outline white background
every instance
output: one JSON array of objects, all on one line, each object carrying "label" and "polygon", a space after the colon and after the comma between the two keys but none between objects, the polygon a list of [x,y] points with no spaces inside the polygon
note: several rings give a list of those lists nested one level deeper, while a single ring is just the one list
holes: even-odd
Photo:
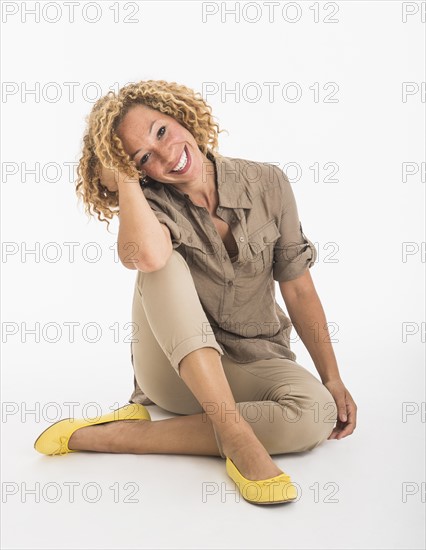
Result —
[{"label": "white background", "polygon": [[[217,13],[203,20],[203,2],[117,2],[119,22],[114,22],[113,2],[76,3],[74,22],[69,21],[67,6],[57,1],[43,16],[44,1],[39,3],[40,21],[30,14],[23,16],[23,3],[3,2],[2,45],[2,390],[2,546],[9,549],[246,548],[415,549],[424,547],[424,368],[424,206],[424,85],[424,21],[421,2],[297,2],[284,19],[281,4],[270,18],[266,2],[239,3],[240,20],[224,12],[224,3],[208,3]],[[98,97],[129,82],[158,78],[184,84],[202,93],[222,129],[218,148],[223,155],[281,164],[291,180],[304,232],[316,245],[319,259],[311,272],[329,323],[334,327],[334,347],[343,380],[358,405],[358,425],[353,435],[340,441],[328,441],[310,453],[275,456],[276,464],[300,482],[303,498],[291,505],[260,508],[236,499],[233,482],[227,477],[222,459],[215,457],[78,453],[59,458],[37,455],[32,442],[49,423],[70,416],[65,403],[76,402],[75,416],[80,416],[85,403],[96,402],[103,412],[126,403],[134,386],[128,339],[135,271],[126,270],[114,256],[118,227],[116,218],[109,234],[104,223],[88,220],[75,196],[73,170],[69,174],[66,163],[78,163],[86,117]],[[125,490],[114,503],[113,484],[137,483],[136,503],[124,503]],[[316,374],[311,358],[293,330],[293,347],[299,363]],[[84,483],[95,483],[102,491],[97,503],[81,496]],[[301,98],[294,102],[283,99],[282,91],[290,81],[300,86]],[[202,502],[202,482],[216,484],[218,492]],[[326,182],[327,163],[337,164],[336,182]],[[96,343],[94,330],[83,335],[85,323],[95,323],[102,330]],[[77,482],[75,501],[71,503],[64,482]],[[157,407],[149,407],[154,420],[171,416]],[[54,488],[43,496],[48,483],[63,490],[57,503]],[[414,174],[403,177],[403,163],[412,163]],[[91,263],[96,248],[84,249],[88,243],[96,243],[101,257]],[[65,323],[78,323],[71,342]],[[266,82],[278,82],[271,102]],[[403,97],[403,83],[412,83],[413,94]],[[39,338],[24,332],[39,323]],[[38,487],[41,502],[24,490]],[[75,82],[75,97],[70,97],[66,83]],[[77,243],[73,260],[65,243]],[[40,176],[25,172],[40,164]],[[336,88],[335,103],[324,98]],[[24,91],[39,87],[39,98]],[[219,91],[207,94],[207,82]],[[319,178],[315,181],[313,168],[318,162]],[[403,258],[404,245],[414,252]],[[413,494],[402,496],[405,483]],[[225,93],[240,86],[241,94]],[[277,301],[284,306],[277,284]],[[49,322],[63,331],[57,335]],[[137,22],[124,23],[125,15]],[[318,98],[311,89],[317,82]],[[404,9],[414,13],[404,19]],[[39,254],[24,253],[38,248]]]}]

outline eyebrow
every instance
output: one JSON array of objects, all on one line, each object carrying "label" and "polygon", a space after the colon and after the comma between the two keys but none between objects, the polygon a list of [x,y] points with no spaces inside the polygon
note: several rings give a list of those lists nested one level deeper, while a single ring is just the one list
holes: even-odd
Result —
[{"label": "eyebrow", "polygon": [[[139,149],[131,155],[131,160],[133,160],[137,153],[138,153],[143,149],[141,148]],[[153,125],[154,125],[156,121],[157,123],[157,120],[155,120],[151,123],[150,127],[149,132],[149,134],[151,134]]]}]

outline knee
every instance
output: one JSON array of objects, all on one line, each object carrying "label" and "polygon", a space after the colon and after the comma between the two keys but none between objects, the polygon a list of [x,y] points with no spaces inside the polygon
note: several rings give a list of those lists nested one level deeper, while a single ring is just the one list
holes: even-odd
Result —
[{"label": "knee", "polygon": [[[178,291],[178,281],[184,281],[191,280],[189,267],[186,261],[180,253],[173,249],[172,253],[166,261],[160,264],[157,264],[150,269],[143,271],[139,270],[137,275],[136,284],[141,295],[146,287],[152,288],[153,286],[160,285],[163,290],[169,288]],[[153,294],[155,298],[158,294],[154,292]]]},{"label": "knee", "polygon": [[337,409],[333,398],[331,394],[328,390],[319,380],[315,379],[306,387],[304,387],[303,395],[287,395],[278,401],[283,408],[283,413],[286,421],[283,427],[283,436],[288,438],[289,434],[288,427],[289,422],[295,427],[291,432],[293,436],[291,439],[294,452],[301,452],[314,449],[326,440],[331,433],[335,425],[337,417]]},{"label": "knee", "polygon": [[306,442],[307,446],[307,450],[312,450],[328,439],[333,430],[337,420],[337,408],[334,400],[328,389],[319,381],[312,389],[312,402],[311,409],[314,413],[311,417],[310,428],[307,432],[309,441]]},{"label": "knee", "polygon": [[173,249],[170,255],[166,261],[161,265],[160,269],[168,268],[169,269],[183,269],[189,271],[189,267],[184,257],[175,249]]}]

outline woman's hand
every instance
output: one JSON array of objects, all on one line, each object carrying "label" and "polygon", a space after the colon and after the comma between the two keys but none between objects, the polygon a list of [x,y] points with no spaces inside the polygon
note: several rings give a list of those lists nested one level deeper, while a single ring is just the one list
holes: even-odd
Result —
[{"label": "woman's hand", "polygon": [[337,413],[338,413],[336,425],[328,439],[341,439],[353,433],[356,426],[357,407],[351,395],[341,380],[331,380],[323,384],[330,392],[333,397],[337,407]]},{"label": "woman's hand", "polygon": [[114,192],[118,191],[120,186],[125,182],[129,181],[138,180],[138,178],[133,178],[129,177],[125,172],[121,172],[117,169],[110,169],[102,165],[100,176],[100,180],[102,185],[106,187],[109,191]]},{"label": "woman's hand", "polygon": [[116,169],[113,170],[105,167],[106,166],[102,165],[100,173],[100,180],[102,185],[112,192],[116,192],[118,189],[118,170]]}]

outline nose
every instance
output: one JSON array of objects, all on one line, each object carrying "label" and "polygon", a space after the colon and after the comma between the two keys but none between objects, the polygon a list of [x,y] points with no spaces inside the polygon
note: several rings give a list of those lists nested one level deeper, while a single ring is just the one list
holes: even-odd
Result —
[{"label": "nose", "polygon": [[173,153],[167,144],[161,141],[155,140],[150,146],[150,150],[155,156],[156,160],[164,167],[170,166],[174,159]]}]

